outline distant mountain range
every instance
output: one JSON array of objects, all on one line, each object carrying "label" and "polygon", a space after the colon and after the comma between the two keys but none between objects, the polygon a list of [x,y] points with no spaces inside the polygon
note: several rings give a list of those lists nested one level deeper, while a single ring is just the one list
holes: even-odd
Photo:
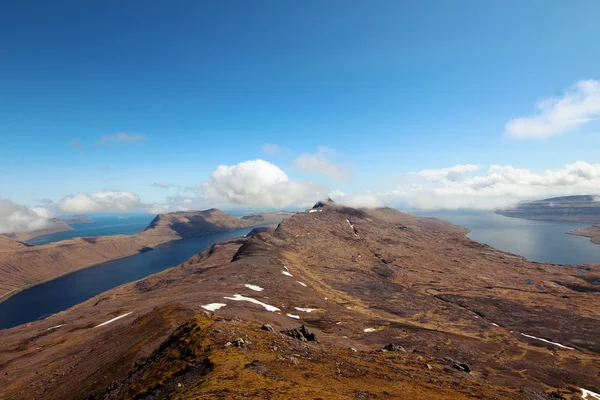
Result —
[{"label": "distant mountain range", "polygon": [[[157,215],[143,231],[133,235],[123,235],[88,237],[69,239],[37,246],[28,245],[16,239],[24,235],[0,235],[0,301],[26,288],[74,271],[94,265],[146,251],[160,244],[179,239],[279,222],[286,217],[293,214],[283,212],[256,214],[249,219],[238,218],[215,209],[201,211],[176,212]],[[73,229],[63,221],[56,219],[57,228],[66,226],[65,230]],[[87,216],[77,216],[77,220],[85,220]]]},{"label": "distant mountain range", "polygon": [[581,222],[591,223],[593,224],[600,223],[600,196],[594,195],[578,195],[574,196],[568,196],[558,197],[522,203],[512,208],[497,210],[496,213],[507,217],[509,217],[538,220],[551,220]]}]

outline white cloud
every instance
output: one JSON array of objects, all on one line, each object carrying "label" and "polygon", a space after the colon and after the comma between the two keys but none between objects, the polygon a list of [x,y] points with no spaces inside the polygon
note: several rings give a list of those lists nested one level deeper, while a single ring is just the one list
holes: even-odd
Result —
[{"label": "white cloud", "polygon": [[337,153],[332,149],[325,146],[319,146],[317,149],[317,153],[302,153],[294,162],[294,167],[301,171],[314,174],[322,174],[338,180],[345,180],[349,179],[351,172],[349,167],[337,164],[331,160],[328,156],[335,156]]},{"label": "white cloud", "polygon": [[168,196],[165,203],[157,203],[146,205],[145,210],[152,214],[158,214],[178,211],[203,210],[211,207],[202,196],[187,196],[177,195],[175,196]]},{"label": "white cloud", "polygon": [[168,204],[155,203],[147,206],[146,211],[151,214],[161,214],[179,211],[186,211],[191,210],[190,208],[178,205]]},{"label": "white cloud", "polygon": [[147,140],[147,137],[145,135],[138,133],[129,133],[122,132],[115,134],[102,136],[97,143],[100,145],[111,143],[131,143],[143,141]]},{"label": "white cloud", "polygon": [[53,216],[50,211],[42,207],[29,207],[17,204],[8,199],[0,198],[0,234],[19,232],[27,232],[47,228],[53,224],[49,219]]},{"label": "white cloud", "polygon": [[[425,174],[420,172],[407,174],[408,183],[385,195],[393,199],[405,201],[409,207],[432,209],[475,208],[482,209],[492,209],[509,206],[523,200],[539,199],[556,196],[580,194],[594,194],[600,192],[600,164],[591,164],[581,161],[577,161],[560,169],[535,172],[527,169],[510,166],[491,165],[485,173],[470,177],[457,177],[444,172],[455,167],[438,170],[436,174],[431,170]],[[414,182],[415,177],[422,177],[422,182]]]},{"label": "white cloud", "polygon": [[372,193],[352,194],[347,194],[337,190],[333,190],[335,191],[330,192],[330,196],[335,202],[349,207],[358,208],[376,208],[384,206],[384,201],[377,195]]},{"label": "white cloud", "polygon": [[424,170],[417,172],[418,175],[423,177],[429,180],[433,180],[446,179],[450,181],[455,181],[461,179],[466,173],[470,172],[474,172],[482,168],[480,165],[468,164],[460,164],[448,168],[438,169],[430,169]]},{"label": "white cloud", "polygon": [[249,205],[278,208],[292,205],[305,206],[314,202],[328,193],[327,189],[317,184],[293,180],[289,178],[287,174],[274,164],[259,159],[244,162],[231,166],[220,165],[211,175],[211,179],[203,184],[202,188],[207,200],[218,203],[222,202],[240,205]]},{"label": "white cloud", "polygon": [[154,183],[150,184],[150,186],[163,189],[166,189],[177,186],[173,184],[169,184],[154,182]]},{"label": "white cloud", "polygon": [[282,148],[276,144],[266,143],[261,146],[263,152],[270,155],[275,154],[282,152]]},{"label": "white cloud", "polygon": [[60,208],[63,212],[72,213],[104,211],[127,211],[139,208],[141,205],[140,197],[136,194],[124,191],[103,191],[94,193],[80,193],[64,197],[60,202]]},{"label": "white cloud", "polygon": [[342,198],[340,197],[346,196],[346,193],[342,191],[338,190],[333,190],[329,192],[329,197],[335,201],[338,198]]},{"label": "white cloud", "polygon": [[48,198],[42,198],[38,200],[41,203],[49,206],[54,205],[54,201]]},{"label": "white cloud", "polygon": [[594,120],[600,118],[600,81],[592,80],[582,80],[567,88],[563,96],[544,99],[537,104],[539,113],[510,120],[505,126],[505,134],[518,139],[539,138],[545,138],[561,134]]}]

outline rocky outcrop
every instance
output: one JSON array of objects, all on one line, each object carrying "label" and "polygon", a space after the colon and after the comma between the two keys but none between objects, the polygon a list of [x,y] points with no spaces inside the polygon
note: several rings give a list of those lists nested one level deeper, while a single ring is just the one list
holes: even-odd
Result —
[{"label": "rocky outcrop", "polygon": [[295,339],[306,342],[319,342],[315,333],[310,331],[305,325],[302,325],[298,328],[282,331],[281,333],[287,336],[293,337]]}]

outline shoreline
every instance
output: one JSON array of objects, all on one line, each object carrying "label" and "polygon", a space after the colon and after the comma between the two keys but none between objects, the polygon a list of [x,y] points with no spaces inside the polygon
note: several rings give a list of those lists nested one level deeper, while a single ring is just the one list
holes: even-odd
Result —
[{"label": "shoreline", "polygon": [[[584,227],[580,227],[570,231],[565,232],[565,234],[582,237],[587,237],[592,244],[600,245],[600,228],[597,228],[597,224]],[[516,216],[503,214],[498,212],[499,211],[494,211],[495,214],[503,216],[503,217],[536,221],[547,221],[560,222],[571,223],[592,224],[596,224],[593,222],[577,219],[571,220],[572,219],[548,218],[537,218]],[[598,234],[590,233],[586,231],[596,228],[598,229]]]},{"label": "shoreline", "polygon": [[38,246],[31,244],[27,243],[27,241],[37,238],[54,234],[64,232],[71,231],[75,229],[69,225],[68,228],[64,227],[64,229],[51,229],[47,231],[39,230],[41,231],[35,231],[23,233],[15,234],[17,236],[13,237],[8,235],[3,235],[8,238],[25,244],[29,246]]},{"label": "shoreline", "polygon": [[184,238],[175,239],[167,240],[163,242],[148,246],[144,246],[135,253],[107,259],[103,261],[80,267],[70,271],[64,272],[51,278],[35,283],[30,284],[22,288],[15,289],[1,296],[0,297],[0,304],[4,302],[10,298],[24,291],[32,288],[49,282],[78,271],[96,266],[98,266],[108,262],[133,256],[143,253],[140,250],[143,248],[149,248],[153,250],[158,246],[167,243],[182,239]]},{"label": "shoreline", "polygon": [[[589,241],[597,245],[600,245],[600,236],[589,233],[585,231],[594,228],[594,226],[589,226],[591,227],[583,228],[578,228],[574,230],[565,233],[574,236],[585,237],[589,239]],[[599,233],[600,235],[600,228],[598,228]]]},{"label": "shoreline", "polygon": [[[157,246],[184,239],[204,236],[210,234],[225,232],[229,232],[246,229],[253,229],[261,227],[274,225],[278,222],[273,223],[253,225],[245,228],[240,228],[226,229],[208,232],[203,234],[186,237],[174,237],[155,243],[148,245],[143,245],[138,248],[135,253],[109,258],[99,262],[77,268],[70,271],[64,272],[51,278],[25,286],[21,288],[15,289],[1,296],[0,297],[0,304],[1,304],[12,297],[22,292],[32,288],[52,281],[73,273],[109,262],[121,259],[138,255],[148,251],[154,251]],[[132,235],[124,235],[127,236],[132,237],[139,234],[134,234]],[[141,251],[144,249],[151,249],[149,250]]]}]

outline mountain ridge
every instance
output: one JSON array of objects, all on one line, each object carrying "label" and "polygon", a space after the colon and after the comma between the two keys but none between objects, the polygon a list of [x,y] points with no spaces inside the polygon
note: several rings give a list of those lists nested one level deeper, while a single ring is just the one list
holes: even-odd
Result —
[{"label": "mountain ridge", "polygon": [[[9,375],[0,376],[0,383],[14,399],[42,392],[48,399],[93,396],[97,398],[129,398],[137,395],[188,398],[266,397],[317,396],[320,390],[332,389],[331,398],[402,398],[404,392],[415,398],[495,398],[538,399],[579,398],[582,388],[597,392],[600,354],[598,302],[600,266],[559,266],[533,262],[470,240],[454,225],[430,220],[424,221],[392,209],[361,210],[329,205],[287,218],[275,228],[261,228],[246,236],[218,243],[178,266],[114,289],[44,320],[0,332],[0,364]],[[280,332],[304,325],[318,336],[321,344],[307,343],[259,330],[263,323]],[[382,353],[383,346],[399,350]]]}]

